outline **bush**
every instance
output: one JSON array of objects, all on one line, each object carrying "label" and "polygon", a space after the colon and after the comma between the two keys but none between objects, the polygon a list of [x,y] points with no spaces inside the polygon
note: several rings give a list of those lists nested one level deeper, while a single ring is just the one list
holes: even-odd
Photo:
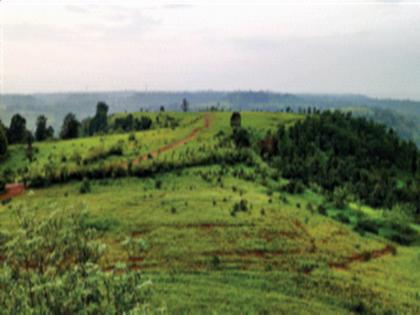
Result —
[{"label": "bush", "polygon": [[357,231],[361,233],[368,232],[375,234],[377,234],[378,233],[381,226],[381,223],[377,220],[366,218],[359,218],[356,224],[355,229]]},{"label": "bush", "polygon": [[416,241],[419,237],[419,234],[407,224],[395,222],[386,222],[385,225],[388,229],[387,233],[385,233],[385,236],[389,239],[400,244],[405,245],[409,245]]},{"label": "bush", "polygon": [[305,188],[305,187],[302,181],[293,179],[289,181],[289,183],[283,186],[282,189],[284,191],[291,194],[300,194],[304,192]]},{"label": "bush", "polygon": [[6,190],[6,182],[4,180],[0,179],[0,194],[5,192]]},{"label": "bush", "polygon": [[350,222],[350,221],[349,217],[345,214],[340,212],[340,213],[337,214],[334,218],[339,221],[345,224],[349,224]]},{"label": "bush", "polygon": [[248,202],[245,200],[243,199],[239,202],[235,203],[231,212],[231,215],[234,216],[235,216],[237,212],[245,212],[249,210],[248,206]]},{"label": "bush", "polygon": [[104,218],[100,217],[98,218],[85,218],[85,220],[81,223],[83,228],[89,229],[93,229],[100,232],[106,232],[111,230],[118,225],[118,221],[114,219],[108,218]]},{"label": "bush", "polygon": [[98,263],[104,256],[105,246],[97,241],[95,231],[84,226],[86,219],[86,213],[69,209],[60,210],[47,217],[40,220],[34,220],[26,210],[18,209],[18,232],[12,234],[4,246],[5,259],[0,270],[0,302],[2,314],[127,314],[138,313],[140,307],[146,304],[149,294],[147,283],[137,271],[131,271],[122,263],[117,264],[114,270],[108,272],[102,271]]},{"label": "bush", "polygon": [[155,189],[159,189],[157,190],[161,189],[162,185],[162,181],[158,179],[158,180],[155,181]]},{"label": "bush", "polygon": [[89,180],[85,178],[82,182],[82,183],[79,189],[79,192],[82,194],[90,193],[91,191],[91,185]]},{"label": "bush", "polygon": [[323,205],[319,205],[317,209],[319,214],[322,215],[327,215],[327,210],[325,206]]}]

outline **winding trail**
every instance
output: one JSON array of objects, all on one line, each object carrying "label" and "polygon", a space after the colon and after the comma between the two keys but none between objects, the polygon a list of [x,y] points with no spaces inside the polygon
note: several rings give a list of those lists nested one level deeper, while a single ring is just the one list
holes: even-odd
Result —
[{"label": "winding trail", "polygon": [[[204,117],[204,124],[202,127],[198,127],[192,130],[193,131],[184,138],[170,143],[162,147],[143,155],[139,157],[133,161],[133,165],[138,165],[143,161],[147,160],[150,156],[154,158],[160,154],[174,149],[192,141],[205,129],[210,128],[211,124],[210,114],[206,113]],[[24,193],[26,188],[24,183],[15,183],[11,184],[6,184],[6,191],[4,194],[0,194],[0,202],[2,201],[9,200],[20,195]]]},{"label": "winding trail", "polygon": [[395,255],[396,253],[396,248],[390,245],[386,245],[383,249],[379,249],[360,253],[359,254],[355,254],[347,258],[340,262],[331,262],[328,264],[330,268],[340,269],[347,270],[351,264],[356,263],[368,262],[368,261],[379,258],[386,255]]}]

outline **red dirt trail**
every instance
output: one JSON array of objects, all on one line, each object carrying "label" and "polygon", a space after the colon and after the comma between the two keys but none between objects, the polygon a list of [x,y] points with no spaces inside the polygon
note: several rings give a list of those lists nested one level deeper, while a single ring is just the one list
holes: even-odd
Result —
[{"label": "red dirt trail", "polygon": [[25,191],[25,187],[23,183],[17,183],[13,184],[7,184],[6,187],[6,191],[5,193],[0,195],[0,201],[11,199],[13,197],[15,197],[21,194]]},{"label": "red dirt trail", "polygon": [[181,146],[195,139],[202,130],[210,127],[210,115],[206,114],[204,118],[204,126],[202,127],[195,128],[191,133],[184,138],[180,140],[175,141],[164,146],[156,150],[150,152],[140,157],[133,161],[133,165],[139,164],[142,161],[146,160],[151,156],[154,158],[158,156],[160,154],[173,149],[177,147]]},{"label": "red dirt trail", "polygon": [[379,258],[383,256],[391,254],[394,255],[396,254],[396,248],[390,245],[386,245],[383,249],[381,249],[355,254],[347,258],[340,262],[331,262],[328,264],[330,268],[343,269],[345,270],[348,269],[349,265],[353,263],[358,263],[370,261],[370,260]]},{"label": "red dirt trail", "polygon": [[[180,140],[175,141],[164,146],[156,150],[142,156],[133,161],[133,164],[138,164],[142,161],[147,160],[151,156],[154,158],[158,156],[161,153],[168,151],[185,144],[195,139],[202,130],[206,128],[209,128],[211,123],[209,114],[204,115],[204,126],[196,128],[188,135],[184,138]],[[20,195],[25,192],[25,185],[22,183],[17,183],[13,184],[6,184],[6,191],[4,194],[0,194],[0,201],[7,200]]]}]

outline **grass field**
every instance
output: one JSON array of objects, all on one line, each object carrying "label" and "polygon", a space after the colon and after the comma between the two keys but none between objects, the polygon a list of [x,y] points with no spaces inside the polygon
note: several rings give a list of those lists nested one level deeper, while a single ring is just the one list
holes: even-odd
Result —
[{"label": "grass field", "polygon": [[[79,193],[81,182],[71,182],[42,189],[27,190],[25,194],[0,207],[0,230],[14,231],[16,224],[15,209],[24,208],[38,218],[43,218],[58,208],[86,209],[90,215],[85,224],[101,231],[101,238],[108,248],[108,253],[100,263],[105,270],[112,270],[118,262],[125,262],[131,269],[140,270],[153,281],[153,293],[151,304],[175,314],[279,314],[334,314],[341,313],[420,314],[420,252],[418,246],[404,247],[391,243],[383,238],[367,233],[363,235],[354,232],[352,228],[331,218],[339,210],[332,208],[326,209],[329,216],[318,214],[317,207],[324,203],[324,197],[313,191],[307,190],[302,195],[290,195],[277,189],[279,182],[262,177],[261,169],[264,165],[248,165],[238,164],[234,166],[210,165],[158,173],[144,178],[132,177],[91,181],[91,192],[84,194]],[[82,156],[89,153],[89,148],[112,145],[120,140],[124,140],[124,155],[106,159],[116,163],[145,154],[171,142],[183,139],[200,127],[200,132],[188,142],[161,154],[152,160],[178,159],[186,155],[191,156],[203,154],[216,147],[215,134],[230,131],[229,113],[209,113],[210,121],[208,128],[203,128],[205,113],[188,114],[177,129],[160,129],[136,133],[140,144],[138,148],[131,148],[127,134],[114,135],[40,144],[36,162],[29,167],[41,167],[50,161],[49,154],[57,164],[61,156],[67,156],[78,150]],[[302,117],[296,114],[242,113],[243,125],[261,134],[281,123],[292,124]],[[20,157],[23,148],[14,146],[5,167],[18,169],[27,165]],[[381,212],[352,203],[351,208],[359,209],[369,216],[382,216]],[[248,178],[237,174],[250,174]]]},{"label": "grass field", "polygon": [[[143,270],[154,282],[154,303],[165,306],[171,312],[204,313],[275,313],[280,312],[305,313],[331,313],[356,311],[363,308],[373,312],[398,311],[415,314],[420,308],[420,276],[417,267],[420,262],[420,256],[416,247],[398,247],[395,255],[388,253],[376,258],[373,253],[386,247],[387,241],[371,236],[360,236],[344,225],[308,210],[308,203],[316,204],[323,199],[310,191],[300,196],[277,193],[270,194],[265,186],[233,177],[234,171],[225,172],[217,165],[164,174],[146,179],[133,178],[94,182],[91,193],[83,195],[78,192],[79,182],[29,192],[8,206],[0,207],[1,228],[13,229],[13,208],[29,204],[37,216],[45,215],[58,206],[88,208],[92,218],[88,223],[103,230],[103,241],[109,246],[109,254],[102,263],[104,268],[112,268],[119,260],[127,263],[131,268]],[[232,216],[231,211],[239,200],[248,201],[248,210]],[[145,240],[127,253],[122,244],[128,238]],[[366,258],[350,261],[355,254],[365,254]],[[156,181],[162,181],[162,186],[157,190]],[[223,183],[215,181],[219,175]]]}]

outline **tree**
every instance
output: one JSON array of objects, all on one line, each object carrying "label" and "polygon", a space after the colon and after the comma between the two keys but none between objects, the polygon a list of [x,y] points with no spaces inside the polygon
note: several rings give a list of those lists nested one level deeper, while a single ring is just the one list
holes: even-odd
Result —
[{"label": "tree", "polygon": [[0,122],[0,156],[4,155],[7,153],[8,143],[5,127],[3,125],[1,121]]},{"label": "tree", "polygon": [[27,138],[27,146],[26,155],[29,161],[32,162],[33,160],[34,151],[33,148],[33,142],[34,138],[31,132],[28,131]]},{"label": "tree", "polygon": [[89,127],[89,134],[92,135],[99,132],[105,132],[107,131],[108,123],[108,112],[109,108],[107,104],[104,102],[98,102],[96,109],[96,113],[95,115],[90,122]]},{"label": "tree", "polygon": [[165,107],[164,106],[160,106],[160,112],[165,112]]},{"label": "tree", "polygon": [[242,127],[241,126],[241,116],[239,112],[234,112],[231,116],[230,122],[231,126],[233,129]]},{"label": "tree", "polygon": [[80,123],[76,118],[76,116],[72,113],[70,113],[65,116],[60,134],[61,139],[69,139],[78,138],[79,134],[79,131]]},{"label": "tree", "polygon": [[25,142],[27,133],[26,128],[26,120],[20,114],[16,114],[12,117],[8,133],[8,141],[10,144],[21,143]]},{"label": "tree", "polygon": [[36,141],[43,141],[47,139],[48,137],[47,123],[47,119],[44,115],[40,115],[37,119],[36,126],[35,137]]},{"label": "tree", "polygon": [[47,129],[46,133],[47,139],[52,139],[54,136],[54,128],[51,126],[50,125]]},{"label": "tree", "polygon": [[189,109],[189,104],[187,100],[186,99],[185,97],[182,102],[182,103],[181,107],[183,112],[187,112]]}]

